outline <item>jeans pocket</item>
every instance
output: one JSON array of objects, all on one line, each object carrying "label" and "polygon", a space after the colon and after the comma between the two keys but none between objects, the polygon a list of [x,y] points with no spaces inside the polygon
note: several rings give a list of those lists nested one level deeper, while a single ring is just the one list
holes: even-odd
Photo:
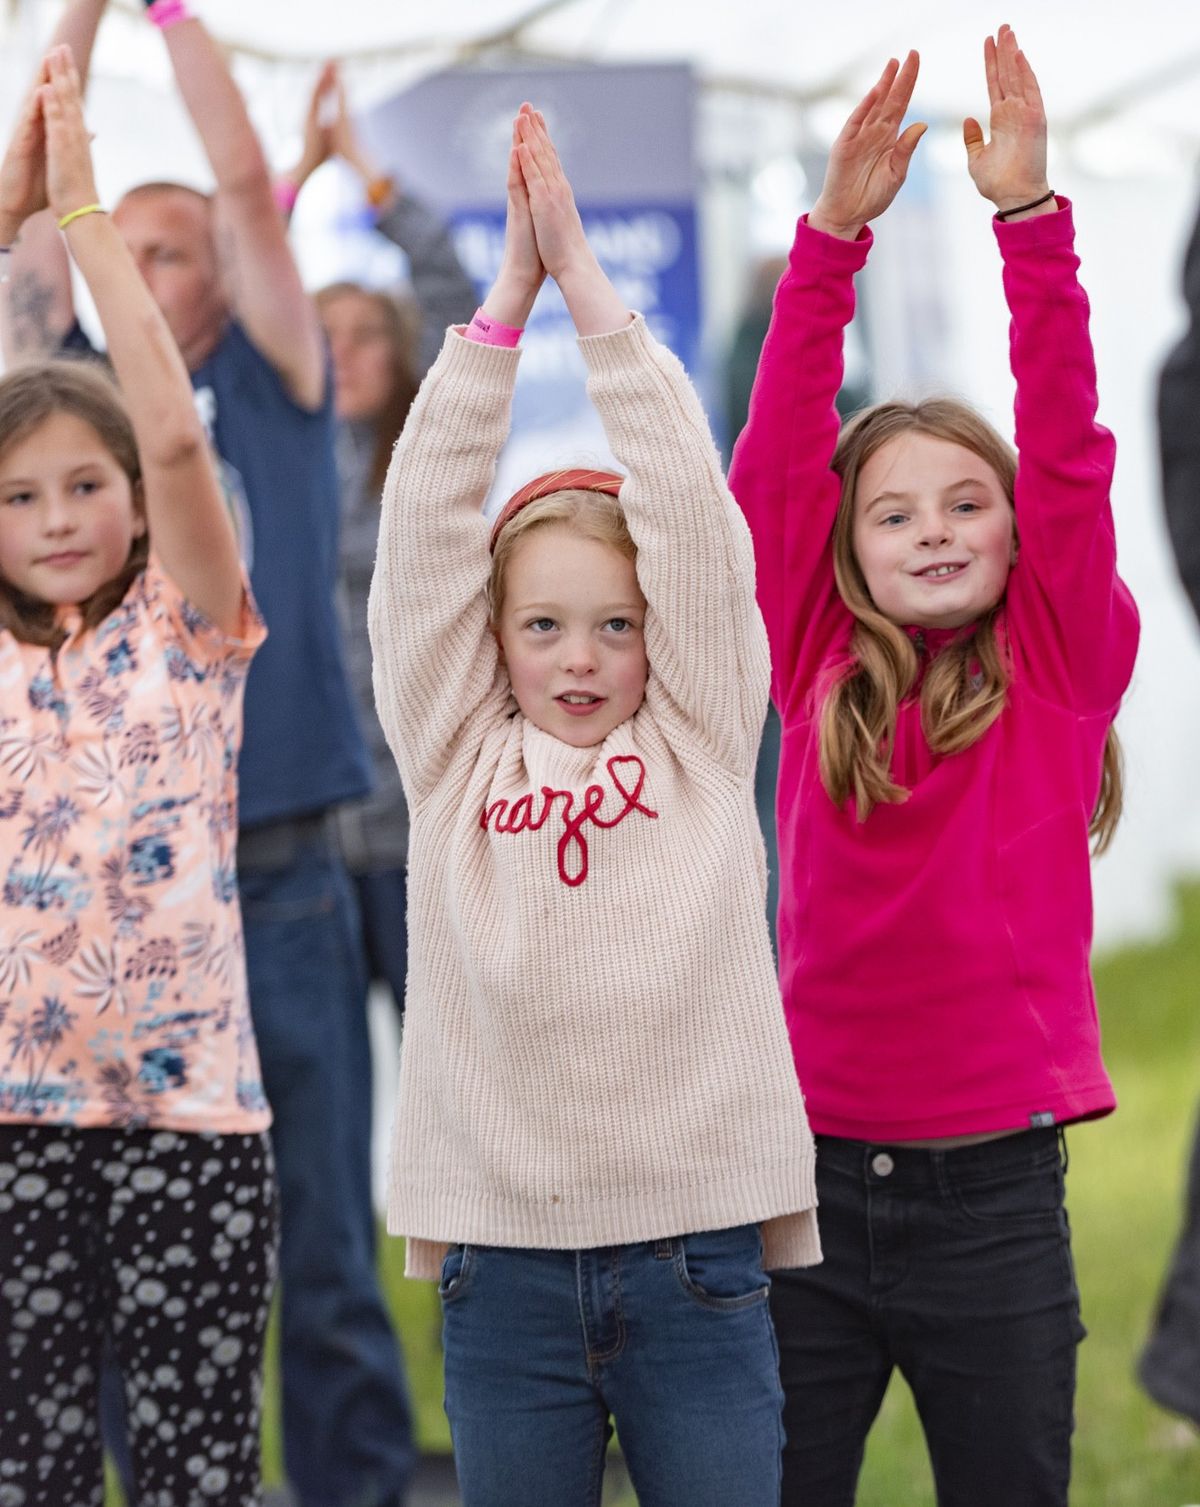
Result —
[{"label": "jeans pocket", "polygon": [[698,1305],[714,1311],[737,1311],[766,1301],[770,1285],[763,1268],[761,1234],[757,1223],[721,1230],[697,1232],[680,1238],[675,1245],[674,1269],[684,1292]]},{"label": "jeans pocket", "polygon": [[1061,1163],[1056,1155],[1017,1165],[998,1165],[989,1169],[977,1169],[969,1178],[946,1173],[951,1205],[965,1221],[976,1226],[995,1228],[1019,1226],[1067,1232],[1064,1202],[1064,1183]]},{"label": "jeans pocket", "polygon": [[474,1248],[465,1244],[456,1244],[451,1246],[443,1260],[437,1294],[444,1304],[455,1301],[463,1295],[469,1283],[474,1266]]}]

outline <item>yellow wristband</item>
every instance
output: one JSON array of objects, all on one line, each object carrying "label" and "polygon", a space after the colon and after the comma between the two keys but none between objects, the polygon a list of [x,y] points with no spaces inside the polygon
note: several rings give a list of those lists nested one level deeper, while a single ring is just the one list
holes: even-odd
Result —
[{"label": "yellow wristband", "polygon": [[99,203],[94,203],[76,209],[63,216],[58,222],[58,228],[63,231],[74,221],[79,218],[94,213],[107,213]]}]

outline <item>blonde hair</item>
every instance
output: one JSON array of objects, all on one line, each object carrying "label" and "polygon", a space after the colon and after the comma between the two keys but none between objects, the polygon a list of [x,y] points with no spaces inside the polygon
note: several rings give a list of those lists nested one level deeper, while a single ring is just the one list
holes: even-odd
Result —
[{"label": "blonde hair", "polygon": [[608,493],[579,489],[568,489],[549,493],[530,502],[505,523],[495,542],[486,591],[493,626],[497,625],[503,607],[507,570],[515,550],[521,541],[537,529],[559,524],[581,536],[608,545],[630,560],[636,560],[637,550],[618,499]]},{"label": "blonde hair", "polygon": [[[841,597],[856,619],[851,661],[828,688],[819,715],[819,753],[822,782],[831,799],[840,806],[853,797],[858,820],[863,822],[878,803],[895,804],[907,800],[911,792],[892,779],[891,764],[899,706],[917,683],[921,662],[909,635],[876,607],[853,549],[854,499],[861,467],[885,444],[903,433],[919,433],[963,446],[991,466],[1012,506],[1018,458],[1013,448],[978,414],[960,401],[941,397],[916,403],[885,402],[858,413],[843,426],[831,464],[842,485],[832,539],[835,579]],[[980,740],[1006,706],[1009,675],[1007,652],[997,633],[998,603],[975,626],[933,658],[920,685],[921,728],[932,751],[945,755],[961,752]],[[1114,727],[1109,728],[1105,746],[1100,791],[1088,828],[1096,854],[1110,845],[1122,810],[1122,755]]]},{"label": "blonde hair", "polygon": [[[114,381],[100,368],[80,361],[55,360],[24,363],[0,379],[0,455],[25,439],[56,413],[68,413],[90,426],[129,479],[136,513],[144,517],[141,467],[132,425]],[[22,593],[0,576],[0,626],[22,641],[57,649],[66,636],[57,622],[53,605]],[[147,564],[149,549],[148,530],[132,540],[126,563],[116,577],[100,586],[81,607],[83,623],[89,628],[98,625],[123,599],[130,585]]]}]

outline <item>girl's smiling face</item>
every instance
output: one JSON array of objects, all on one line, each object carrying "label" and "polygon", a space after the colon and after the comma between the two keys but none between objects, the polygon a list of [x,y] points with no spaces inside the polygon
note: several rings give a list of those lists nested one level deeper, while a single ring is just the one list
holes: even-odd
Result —
[{"label": "girl's smiling face", "polygon": [[93,427],[73,413],[61,410],[50,415],[30,433],[0,452],[0,574],[13,588],[30,597],[56,605],[84,603],[126,566],[133,541],[145,532],[145,521],[136,506],[129,477]]},{"label": "girl's smiling face", "polygon": [[648,669],[644,637],[646,602],[637,581],[634,561],[609,544],[582,535],[565,523],[551,523],[533,529],[518,542],[507,565],[503,600],[496,615],[496,631],[515,697],[522,713],[540,729],[577,748],[597,745],[638,710],[644,698]]},{"label": "girl's smiling face", "polygon": [[964,445],[913,430],[886,441],[860,466],[855,489],[852,537],[854,554],[874,603],[883,614],[899,625],[932,628],[957,628],[976,621],[1002,598],[1015,556],[1016,541],[1013,511],[1003,486],[993,467]]}]

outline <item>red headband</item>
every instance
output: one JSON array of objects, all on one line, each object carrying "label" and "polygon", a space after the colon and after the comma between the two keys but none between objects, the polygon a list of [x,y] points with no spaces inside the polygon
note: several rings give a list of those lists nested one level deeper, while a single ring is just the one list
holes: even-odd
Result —
[{"label": "red headband", "polygon": [[616,497],[625,478],[613,472],[594,469],[568,469],[543,474],[528,482],[508,499],[495,519],[490,536],[489,549],[493,553],[500,533],[506,524],[529,503],[558,491],[571,490],[595,491]]}]

